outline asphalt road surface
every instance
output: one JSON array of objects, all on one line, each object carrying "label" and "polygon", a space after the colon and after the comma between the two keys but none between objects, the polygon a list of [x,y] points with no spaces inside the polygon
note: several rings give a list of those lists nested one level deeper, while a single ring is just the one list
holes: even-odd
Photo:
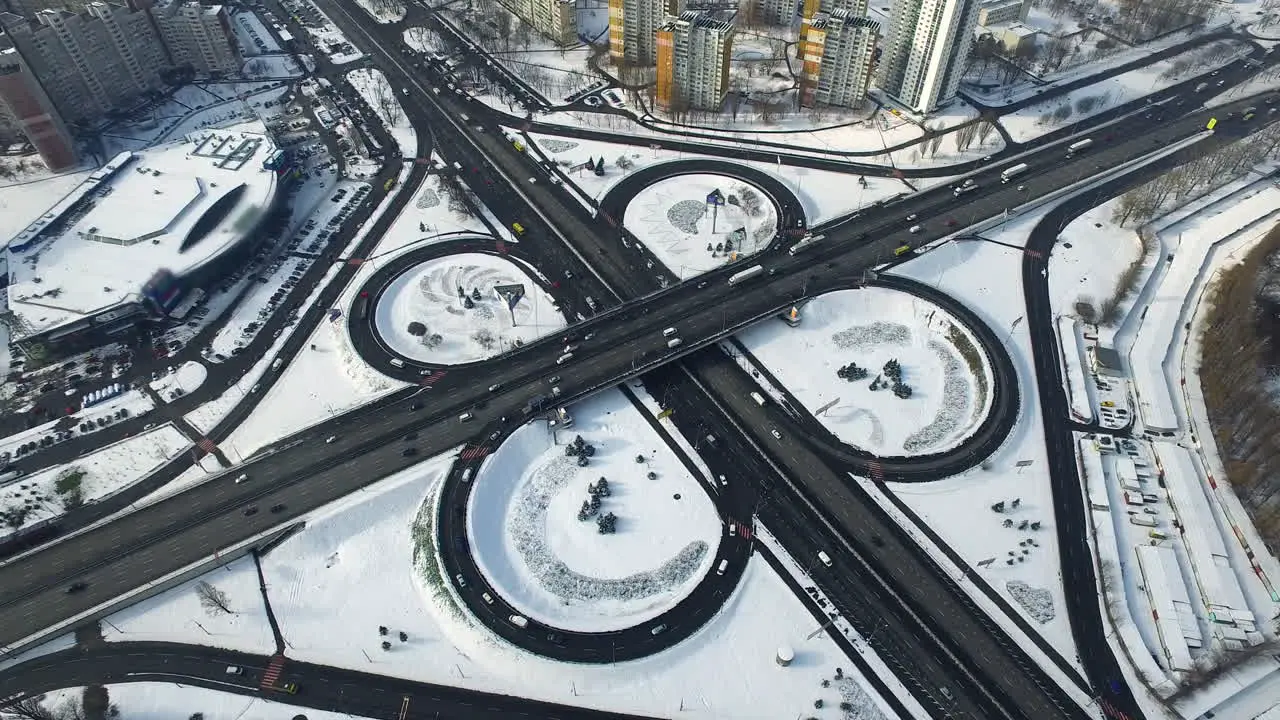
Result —
[{"label": "asphalt road surface", "polygon": [[[643,720],[644,716],[628,715],[407,680],[382,675],[288,660],[277,683],[295,683],[297,694],[260,690],[259,682],[271,658],[207,647],[160,643],[111,643],[85,650],[75,649],[42,656],[0,675],[0,699],[18,699],[67,687],[138,682],[165,682],[190,685],[307,708],[371,718],[394,718],[406,720],[507,720],[511,718],[558,720]],[[238,676],[226,674],[227,666],[241,667],[245,674]]]}]

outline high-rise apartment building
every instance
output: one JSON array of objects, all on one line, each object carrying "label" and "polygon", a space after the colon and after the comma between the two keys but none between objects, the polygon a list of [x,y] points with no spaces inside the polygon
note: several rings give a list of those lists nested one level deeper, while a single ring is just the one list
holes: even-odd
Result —
[{"label": "high-rise apartment building", "polygon": [[609,49],[611,57],[616,61],[624,60],[638,65],[654,65],[656,61],[656,33],[669,16],[680,16],[681,0],[609,0]]},{"label": "high-rise apartment building", "polygon": [[812,18],[805,18],[800,51],[802,62],[802,76],[800,96],[801,105],[809,108],[819,104],[847,107],[858,107],[865,100],[874,61],[879,28],[878,23],[844,9],[836,9],[828,13],[819,13]]},{"label": "high-rise apartment building", "polygon": [[0,130],[7,135],[23,135],[37,151],[48,168],[55,171],[67,169],[77,164],[74,142],[59,113],[15,48],[8,47],[0,51]]},{"label": "high-rise apartment building", "polygon": [[887,45],[880,67],[878,87],[915,112],[929,113],[954,96],[966,64],[976,25],[979,0],[899,0],[893,8]]},{"label": "high-rise apartment building", "polygon": [[146,13],[135,12],[121,5],[93,2],[82,15],[58,10],[45,10],[35,13],[35,22],[15,15],[0,12],[0,24],[9,40],[65,120],[72,123],[96,117],[109,111],[126,107],[143,94],[161,87],[160,71],[169,67],[168,59]]},{"label": "high-rise apartment building", "polygon": [[754,0],[754,7],[749,8],[753,15],[752,19],[759,23],[772,26],[789,26],[794,18],[797,4],[794,0]]},{"label": "high-rise apartment building", "polygon": [[801,12],[803,18],[808,19],[820,14],[825,14],[840,10],[844,10],[856,17],[866,16],[868,0],[804,0]]},{"label": "high-rise apartment building", "polygon": [[573,45],[578,41],[577,14],[576,0],[498,0],[503,6],[539,33],[561,46]]},{"label": "high-rise apartment building", "polygon": [[192,0],[162,0],[149,8],[161,40],[169,53],[172,66],[191,66],[197,75],[231,75],[239,72],[243,62],[226,9],[220,5],[203,5]]},{"label": "high-rise apartment building", "polygon": [[656,61],[657,67],[656,102],[666,109],[691,109],[718,110],[723,103],[729,87],[729,67],[734,31],[733,23],[715,19],[703,12],[685,11],[678,17],[670,17],[656,30]]}]

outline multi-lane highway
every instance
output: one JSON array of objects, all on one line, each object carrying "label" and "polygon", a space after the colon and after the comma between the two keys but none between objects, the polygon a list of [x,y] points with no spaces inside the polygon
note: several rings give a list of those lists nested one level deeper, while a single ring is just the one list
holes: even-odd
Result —
[{"label": "multi-lane highway", "polygon": [[[975,176],[979,189],[958,202],[946,189],[922,194],[826,230],[828,241],[802,256],[769,255],[764,260],[772,272],[738,287],[728,286],[722,272],[654,294],[594,317],[572,331],[582,337],[595,332],[571,365],[554,371],[562,337],[534,343],[502,360],[474,369],[484,383],[446,383],[413,399],[402,396],[382,404],[377,413],[366,410],[345,415],[302,437],[300,442],[236,468],[251,478],[236,485],[227,477],[219,478],[0,568],[0,644],[12,644],[33,628],[48,627],[229,544],[279,524],[414,462],[401,454],[403,433],[420,429],[422,453],[431,455],[470,440],[486,428],[522,421],[521,406],[530,398],[546,392],[548,374],[558,372],[567,401],[679,357],[758,318],[769,317],[797,298],[857,284],[864,270],[885,261],[902,245],[917,247],[953,231],[945,220],[924,223],[920,234],[906,232],[905,214],[956,220],[959,226],[1015,208],[1027,197],[1043,194],[1187,136],[1202,128],[1209,115],[1204,111],[1150,128],[1147,138],[1118,137],[1091,154],[1067,161],[1058,147],[1018,158],[1032,166],[1017,185],[1002,185],[994,177],[1005,162]],[[891,524],[866,512],[864,502],[847,503],[848,483],[831,473],[803,444],[789,440],[767,454],[776,463],[817,477],[818,497],[827,512],[845,513],[840,525],[884,528],[877,536],[895,549],[892,563],[871,572],[887,576],[881,587],[936,589],[932,602],[920,592],[905,605],[895,597],[881,609],[929,631],[946,665],[926,673],[970,674],[978,686],[937,691],[937,697],[960,696],[970,717],[1069,717],[1060,693],[1044,685],[999,638],[1001,634],[975,619],[982,614],[964,605],[963,593],[947,586]],[[531,214],[525,221],[548,238],[566,234],[597,245],[607,241],[551,188],[520,184],[508,208]],[[505,181],[527,174],[526,160],[489,133],[475,137],[476,167],[489,167]],[[428,89],[379,46],[390,78],[428,98]],[[450,96],[442,107],[426,109],[436,122],[453,125],[459,101]],[[592,257],[610,278],[633,270],[604,252]],[[667,348],[660,330],[677,323],[686,344],[674,352]],[[860,564],[889,551],[874,545],[851,555]],[[1239,123],[1224,123],[1214,143],[1242,133]],[[89,584],[82,594],[66,594],[67,582],[75,579]],[[981,659],[951,657],[962,643]],[[920,567],[921,576],[903,577],[903,568]],[[462,411],[474,413],[475,422],[459,422]],[[502,391],[489,394],[486,387],[500,381]],[[912,618],[918,608],[928,612],[928,618]],[[272,514],[266,509],[277,504],[285,510]]]}]

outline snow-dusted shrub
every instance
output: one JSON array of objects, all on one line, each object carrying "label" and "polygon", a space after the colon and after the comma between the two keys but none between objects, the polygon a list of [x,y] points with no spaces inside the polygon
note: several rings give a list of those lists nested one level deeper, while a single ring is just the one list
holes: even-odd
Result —
[{"label": "snow-dusted shrub", "polygon": [[1006,588],[1010,595],[1023,609],[1031,617],[1041,623],[1047,623],[1056,616],[1052,594],[1049,590],[1032,586],[1020,581],[1010,581],[1006,583]]},{"label": "snow-dusted shrub", "polygon": [[673,227],[687,234],[694,235],[698,233],[697,224],[707,213],[707,206],[702,202],[691,200],[682,200],[672,205],[667,211],[667,218]]},{"label": "snow-dusted shrub", "polygon": [[931,422],[910,435],[903,443],[904,450],[911,452],[924,451],[948,438],[965,423],[971,406],[970,394],[971,383],[968,368],[956,357],[949,345],[937,340],[930,340],[927,345],[937,356],[943,367],[943,378],[942,399],[937,413]]},{"label": "snow-dusted shrub", "polygon": [[910,342],[911,332],[907,326],[895,323],[876,322],[869,325],[855,326],[832,334],[832,342],[841,350],[863,350],[882,345],[890,345],[905,346]]}]

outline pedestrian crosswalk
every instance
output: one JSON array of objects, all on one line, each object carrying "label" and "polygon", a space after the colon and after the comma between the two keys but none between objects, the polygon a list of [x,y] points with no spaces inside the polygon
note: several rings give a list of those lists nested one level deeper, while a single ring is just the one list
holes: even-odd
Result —
[{"label": "pedestrian crosswalk", "polygon": [[207,454],[214,454],[217,450],[217,446],[210,438],[202,438],[197,444],[200,450],[201,450]]},{"label": "pedestrian crosswalk", "polygon": [[876,482],[880,483],[884,482],[884,477],[883,468],[879,460],[872,460],[869,464],[869,470],[871,478]]},{"label": "pedestrian crosswalk", "polygon": [[263,674],[260,685],[261,689],[270,689],[274,688],[283,670],[285,659],[284,655],[276,654],[272,658],[270,663]]},{"label": "pedestrian crosswalk", "polygon": [[488,446],[473,446],[464,449],[460,454],[460,458],[464,461],[471,461],[485,457],[488,454],[489,450]]},{"label": "pedestrian crosswalk", "polygon": [[423,377],[420,382],[421,385],[425,387],[430,387],[441,380],[446,375],[448,371],[444,370],[437,370],[431,372]]}]

